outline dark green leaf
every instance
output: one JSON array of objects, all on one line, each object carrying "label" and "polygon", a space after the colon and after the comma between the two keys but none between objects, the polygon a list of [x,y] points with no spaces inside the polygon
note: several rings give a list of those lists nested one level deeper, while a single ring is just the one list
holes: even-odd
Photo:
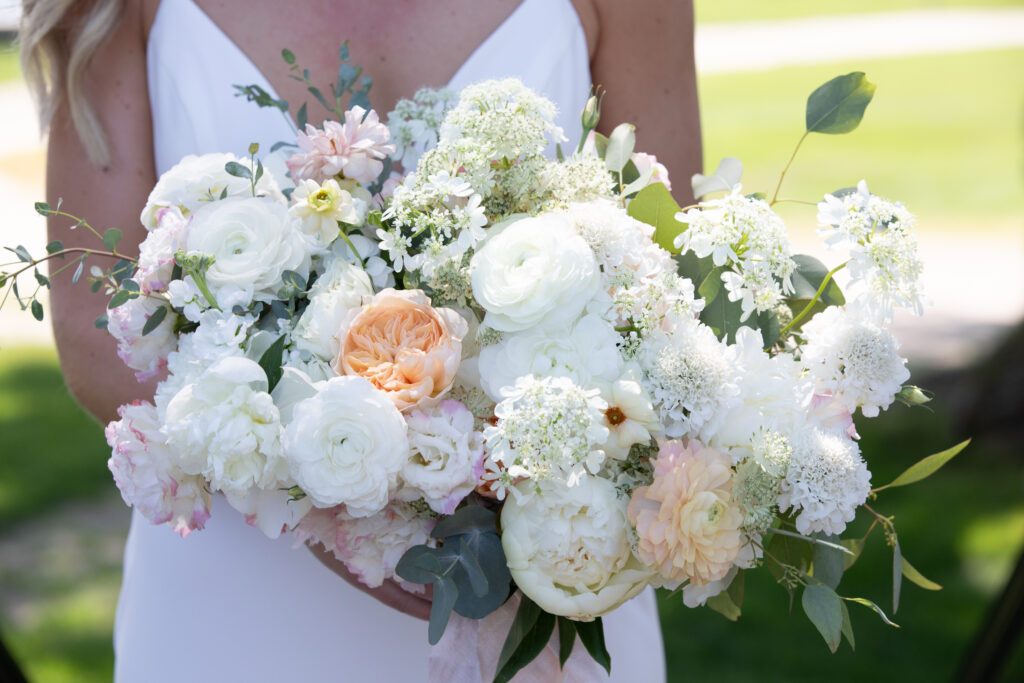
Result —
[{"label": "dark green leaf", "polygon": [[845,539],[839,542],[851,552],[849,553],[843,553],[844,565],[844,571],[849,569],[859,558],[864,548],[864,539]]},{"label": "dark green leaf", "polygon": [[339,61],[344,62],[348,61],[350,57],[349,58],[348,40],[345,40],[342,45],[339,49]]},{"label": "dark green leaf", "polygon": [[902,573],[908,580],[922,588],[934,591],[942,589],[942,586],[926,578],[905,559],[907,558],[902,558]]},{"label": "dark green leaf", "polygon": [[757,315],[756,321],[757,327],[761,332],[762,335],[763,347],[766,351],[772,347],[778,340],[781,328],[777,314],[773,311],[763,311]]},{"label": "dark green leaf", "polygon": [[308,90],[327,110],[332,110],[332,107],[327,101],[319,89],[314,86],[309,86]]},{"label": "dark green leaf", "polygon": [[898,609],[902,583],[903,569],[902,555],[898,540],[894,534],[893,539],[893,560],[892,573],[893,585],[892,589],[893,597],[893,611],[894,615],[897,613]]},{"label": "dark green leaf", "polygon": [[707,302],[710,302],[716,298],[723,286],[721,275],[729,269],[725,266],[717,266],[709,272],[699,284],[697,291],[698,295]]},{"label": "dark green leaf", "polygon": [[146,336],[156,329],[165,318],[167,314],[168,308],[165,306],[160,306],[148,318],[142,330],[142,336]]},{"label": "dark green leaf", "polygon": [[121,288],[128,291],[137,293],[140,292],[140,288],[138,284],[134,280],[126,278],[121,281],[120,284]]},{"label": "dark green leaf", "polygon": [[443,519],[435,526],[431,533],[434,538],[443,539],[453,535],[484,531],[496,531],[495,520],[495,513],[479,505],[465,505],[450,516]]},{"label": "dark green leaf", "polygon": [[542,611],[533,601],[523,595],[498,659],[495,681],[508,681],[518,669],[509,673],[506,678],[501,677],[504,670],[536,625]]},{"label": "dark green leaf", "polygon": [[866,108],[873,96],[876,86],[868,81],[863,72],[854,72],[832,79],[819,87],[808,97],[805,118],[806,131],[829,134],[841,134],[850,132],[858,126]]},{"label": "dark green leaf", "polygon": [[252,179],[252,173],[250,168],[238,162],[230,161],[225,164],[225,172],[232,176],[247,179]]},{"label": "dark green leaf", "polygon": [[[813,298],[827,274],[829,270],[821,261],[812,256],[804,254],[797,254],[792,257],[797,266],[791,278],[795,290],[791,298],[809,300]],[[828,305],[841,305],[845,303],[845,298],[834,279],[830,279],[819,300]]]},{"label": "dark green leaf", "polygon": [[289,65],[293,65],[296,63],[296,59],[294,53],[287,49],[283,49],[281,53],[283,60]]},{"label": "dark green leaf", "polygon": [[805,613],[821,634],[832,653],[836,652],[841,639],[842,621],[842,613],[839,596],[830,588],[822,584],[814,583],[805,586],[801,601]]},{"label": "dark green leaf", "polygon": [[122,259],[115,263],[110,272],[111,277],[119,284],[123,283],[127,279],[129,278],[134,271],[134,264],[130,261],[126,259]]},{"label": "dark green leaf", "polygon": [[841,631],[843,635],[849,643],[851,650],[855,650],[855,643],[852,625],[847,607],[845,601],[840,601],[842,621]]},{"label": "dark green leaf", "polygon": [[[816,580],[835,590],[839,584],[844,571],[844,558],[847,554],[836,548],[822,543],[815,543],[812,550],[813,575]],[[815,537],[833,544],[841,543],[837,536],[829,536],[818,533]]]},{"label": "dark green leaf", "polygon": [[258,362],[263,369],[267,377],[268,383],[267,392],[271,392],[280,380],[282,375],[282,359],[286,335],[282,335],[262,354]]},{"label": "dark green leaf", "polygon": [[51,208],[49,204],[45,202],[35,202],[34,207],[35,211],[41,215],[46,216],[51,212]]},{"label": "dark green leaf", "polygon": [[44,315],[43,308],[41,304],[38,300],[33,300],[30,307],[33,317],[38,321],[43,321]]},{"label": "dark green leaf", "polygon": [[257,160],[257,168],[255,176],[254,182],[258,182],[264,174],[264,168],[261,160]]},{"label": "dark green leaf", "polygon": [[557,619],[557,624],[559,640],[559,658],[560,668],[564,668],[565,663],[571,655],[576,639],[576,621],[560,616]]},{"label": "dark green leaf", "polygon": [[597,616],[593,621],[589,622],[578,621],[576,625],[578,635],[591,657],[610,674],[611,664],[611,659],[605,644],[602,619]]},{"label": "dark green leaf", "polygon": [[[730,301],[726,293],[722,291],[713,299],[705,302],[705,307],[700,315],[700,320],[713,329],[717,337],[730,343],[734,343],[737,331],[745,324],[741,323],[742,311],[741,301]],[[753,321],[748,318],[747,325],[751,325]]]},{"label": "dark green leaf", "polygon": [[121,230],[114,228],[108,228],[103,235],[103,244],[111,251],[115,250],[116,246],[122,238],[123,234]]},{"label": "dark green leaf", "polygon": [[911,466],[890,483],[873,490],[878,491],[888,488],[908,485],[924,479],[931,475],[964,449],[970,442],[970,438],[955,446],[925,458]]},{"label": "dark green leaf", "polygon": [[353,108],[357,106],[362,107],[365,111],[363,117],[365,119],[372,107],[368,95],[369,88],[364,88],[364,89],[354,92],[351,97],[349,103],[350,108]]},{"label": "dark green leaf", "polygon": [[26,248],[22,245],[19,245],[13,249],[9,247],[3,247],[17,256],[20,261],[29,263],[33,260],[30,255]]},{"label": "dark green leaf", "polygon": [[460,536],[459,541],[459,550],[458,559],[469,580],[473,593],[478,597],[482,597],[486,595],[488,591],[488,580],[475,555],[468,539],[464,536]]},{"label": "dark green leaf", "polygon": [[46,249],[47,253],[52,254],[56,253],[65,249],[63,244],[60,240],[56,240],[51,242],[46,245]]},{"label": "dark green leaf", "polygon": [[628,207],[628,212],[630,216],[655,228],[654,237],[655,242],[668,251],[675,253],[679,251],[672,244],[675,239],[687,226],[676,220],[675,215],[680,211],[680,207],[666,188],[662,183],[653,183],[642,189],[630,203]]},{"label": "dark green leaf", "polygon": [[336,86],[336,91],[339,96],[351,88],[356,81],[359,75],[359,71],[349,63],[343,63],[338,67]]},{"label": "dark green leaf", "polygon": [[298,109],[296,120],[297,126],[300,131],[304,131],[308,122],[308,110],[307,103],[303,103],[299,110]]},{"label": "dark green leaf", "polygon": [[431,583],[440,575],[441,567],[434,557],[436,550],[425,545],[417,545],[409,548],[402,556],[396,566],[395,571],[396,575],[408,582],[423,584]]},{"label": "dark green leaf", "polygon": [[41,287],[49,288],[50,284],[48,278],[42,275],[38,270],[39,269],[34,269],[34,275],[37,282]]},{"label": "dark green leaf", "polygon": [[299,291],[304,291],[308,280],[299,273],[291,270],[285,270],[282,274],[282,280],[286,286],[289,286]]},{"label": "dark green leaf", "polygon": [[431,645],[437,644],[442,636],[449,620],[453,606],[458,597],[458,590],[454,582],[448,578],[433,583],[433,592],[428,631],[428,639]]},{"label": "dark green leaf", "polygon": [[730,621],[737,621],[741,615],[740,605],[736,605],[732,598],[726,590],[706,600],[705,604],[711,609],[717,612]]},{"label": "dark green leaf", "polygon": [[123,289],[117,291],[112,297],[108,303],[107,308],[108,310],[112,310],[122,305],[131,299],[137,296],[135,293]]},{"label": "dark green leaf", "polygon": [[98,317],[94,320],[94,326],[99,329],[107,329],[108,323],[108,316],[105,314]]}]

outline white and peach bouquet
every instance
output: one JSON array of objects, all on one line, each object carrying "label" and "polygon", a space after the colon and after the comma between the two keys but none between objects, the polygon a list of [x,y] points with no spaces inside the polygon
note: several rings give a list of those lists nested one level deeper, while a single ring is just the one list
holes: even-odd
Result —
[{"label": "white and peach bouquet", "polygon": [[[766,567],[802,605],[833,651],[851,633],[847,602],[864,604],[889,619],[875,603],[837,592],[841,574],[859,555],[866,538],[840,538],[859,510],[872,516],[895,551],[897,600],[901,575],[927,588],[935,587],[903,558],[892,521],[866,504],[879,490],[923,479],[966,445],[931,456],[885,486],[873,485],[853,420],[875,416],[894,402],[923,403],[888,326],[895,307],[923,309],[913,217],[903,206],[870,193],[865,183],[826,195],[818,205],[820,232],[841,263],[831,270],[812,257],[793,253],[773,198],[741,191],[739,161],[727,158],[713,175],[693,177],[698,204],[680,208],[671,197],[668,171],[651,155],[634,152],[633,126],[621,124],[607,138],[595,132],[601,100],[592,96],[583,114],[581,143],[570,156],[544,154],[564,139],[551,103],[514,80],[482,82],[457,92],[422,90],[391,113],[387,125],[359,104],[317,128],[305,124],[284,164],[224,154],[187,158],[160,178],[141,216],[149,234],[135,260],[116,252],[117,232],[103,234],[115,266],[90,270],[94,285],[112,295],[105,324],[139,379],[162,378],[152,401],[125,406],[107,429],[111,470],[127,504],[184,536],[205,526],[212,495],[222,495],[263,533],[325,546],[369,587],[392,579],[412,592],[434,587],[428,638],[438,644],[450,620],[481,619],[500,610],[515,620],[492,675],[506,681],[553,642],[563,665],[578,636],[597,664],[610,667],[599,620],[649,585],[680,591],[686,606],[708,605],[734,619],[740,614],[744,573]],[[856,127],[875,89],[857,72],[823,84],[807,101],[807,133],[845,133]],[[49,258],[75,256],[80,276],[87,255],[53,244]]]}]

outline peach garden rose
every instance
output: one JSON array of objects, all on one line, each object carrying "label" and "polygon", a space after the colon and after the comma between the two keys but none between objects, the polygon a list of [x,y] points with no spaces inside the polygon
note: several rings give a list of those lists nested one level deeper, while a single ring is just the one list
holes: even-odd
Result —
[{"label": "peach garden rose", "polygon": [[405,410],[442,396],[451,386],[460,363],[462,340],[468,330],[468,322],[454,311],[446,308],[434,308],[422,290],[395,290],[390,288],[381,291],[360,308],[351,311],[342,324],[338,337],[341,341],[340,353],[331,365],[338,374],[361,376],[386,393],[399,410]]}]

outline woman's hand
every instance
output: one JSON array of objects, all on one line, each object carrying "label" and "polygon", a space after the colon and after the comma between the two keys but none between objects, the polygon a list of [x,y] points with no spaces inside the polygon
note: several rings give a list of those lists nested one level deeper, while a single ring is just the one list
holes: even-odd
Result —
[{"label": "woman's hand", "polygon": [[353,586],[382,603],[399,611],[422,620],[428,620],[431,608],[431,591],[429,586],[425,596],[415,595],[404,590],[393,580],[386,580],[379,588],[370,588],[364,584],[345,567],[331,552],[326,550],[320,545],[308,546],[313,555],[325,566]]}]

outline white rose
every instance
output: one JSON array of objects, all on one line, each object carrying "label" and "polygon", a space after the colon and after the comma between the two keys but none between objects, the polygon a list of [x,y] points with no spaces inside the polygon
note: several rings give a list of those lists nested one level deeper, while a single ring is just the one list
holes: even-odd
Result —
[{"label": "white rose", "polygon": [[360,307],[364,296],[373,296],[373,288],[365,271],[337,257],[329,257],[327,268],[314,284],[309,293],[309,303],[295,327],[292,338],[296,348],[309,352],[323,360],[330,361],[337,357],[340,346],[338,335],[341,325],[349,311]]},{"label": "white rose", "polygon": [[254,300],[269,301],[277,297],[277,293],[283,285],[282,273],[287,270],[295,271],[304,278],[308,277],[311,259],[310,246],[297,229],[293,218],[282,203],[268,199],[248,197],[222,200],[207,205],[197,211],[189,232],[187,243],[188,252],[214,256],[214,262],[206,272],[206,281],[215,299],[220,303],[222,289],[225,297],[231,291],[252,288]]},{"label": "white rose", "polygon": [[406,460],[409,448],[405,420],[388,396],[359,376],[334,377],[319,385],[318,394],[295,405],[293,411],[294,419],[285,429],[284,450],[291,475],[318,508],[345,504],[350,514],[361,517],[372,515],[384,508],[397,481],[397,475]]},{"label": "white rose", "polygon": [[[511,496],[507,498],[501,514],[502,542],[509,568],[516,583],[524,594],[549,613],[585,621],[607,613],[641,591],[653,574],[633,556],[625,501],[619,498],[613,485],[606,479],[584,475],[575,486],[554,485],[543,489],[538,495]],[[518,486],[532,489],[534,482],[524,482]]]},{"label": "white rose", "polygon": [[473,296],[487,312],[485,321],[488,326],[501,331],[518,331],[540,324],[565,325],[578,317],[586,305],[600,290],[600,276],[593,253],[587,244],[564,218],[556,215],[545,215],[517,221],[489,240],[474,256],[471,263]]},{"label": "white rose", "polygon": [[162,430],[182,469],[188,474],[200,474],[208,480],[212,489],[241,494],[253,487],[268,488],[278,485],[287,474],[281,458],[279,412],[267,391],[267,379],[263,370],[257,363],[242,357],[227,357],[214,364],[192,383],[185,385],[167,404]]},{"label": "white rose", "polygon": [[[162,175],[151,192],[140,218],[143,225],[150,230],[157,226],[159,208],[178,208],[186,216],[222,197],[252,197],[252,185],[250,180],[228,174],[225,169],[227,163],[234,162],[251,169],[250,160],[239,158],[232,154],[217,153],[199,156],[189,155]],[[283,201],[283,197],[273,174],[266,170],[256,185],[257,194]]]},{"label": "white rose", "polygon": [[611,382],[618,377],[622,364],[617,344],[621,338],[611,325],[596,315],[584,315],[568,330],[561,328],[534,328],[519,333],[507,335],[498,343],[482,348],[479,359],[479,370],[483,387],[495,402],[503,399],[502,388],[514,386],[518,377],[527,375],[567,377],[579,386],[588,387],[598,378]]}]

